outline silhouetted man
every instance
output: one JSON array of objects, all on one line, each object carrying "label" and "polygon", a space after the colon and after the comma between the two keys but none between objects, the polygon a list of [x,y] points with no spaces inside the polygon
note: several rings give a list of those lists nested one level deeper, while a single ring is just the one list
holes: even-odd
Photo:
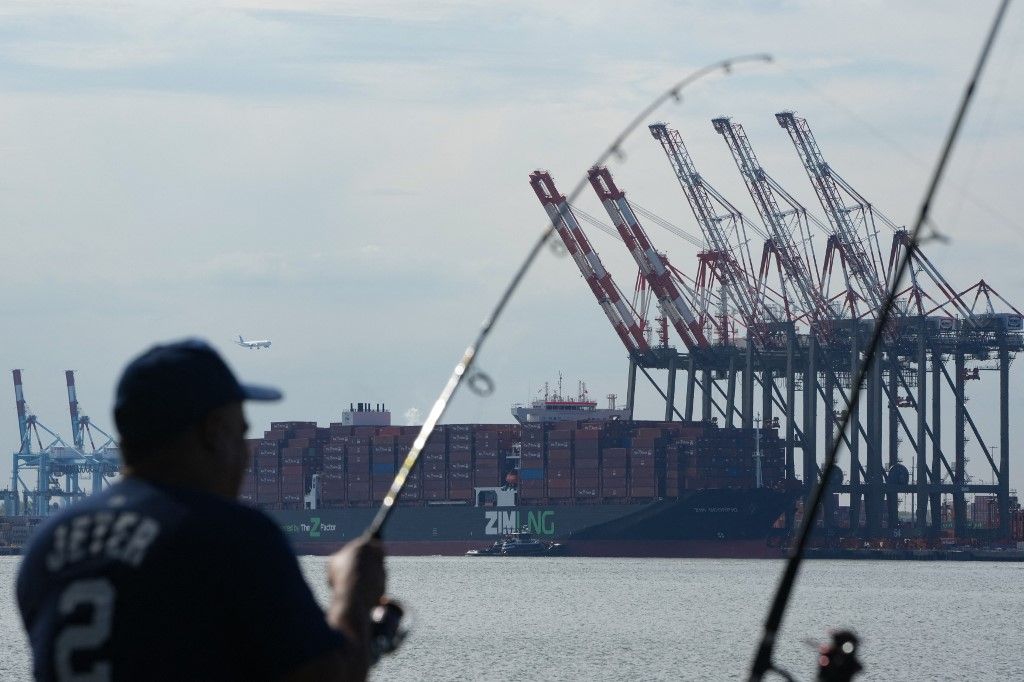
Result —
[{"label": "silhouetted man", "polygon": [[124,480],[51,518],[33,538],[18,574],[17,598],[33,651],[35,676],[41,680],[364,680],[369,664],[369,613],[382,598],[385,582],[382,551],[374,541],[355,541],[330,559],[329,574],[333,595],[326,617],[315,601],[283,534],[266,515],[235,502],[248,460],[242,400],[278,400],[282,395],[275,389],[239,384],[219,355],[203,341],[190,340],[154,347],[128,364],[119,382],[114,409],[124,463]]}]

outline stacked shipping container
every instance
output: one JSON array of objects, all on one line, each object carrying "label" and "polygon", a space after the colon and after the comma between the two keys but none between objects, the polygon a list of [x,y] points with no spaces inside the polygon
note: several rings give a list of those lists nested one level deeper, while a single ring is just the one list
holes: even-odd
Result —
[{"label": "stacked shipping container", "polygon": [[[686,491],[703,488],[749,488],[755,486],[755,430],[721,429],[712,424],[692,422],[604,422],[457,425],[438,427],[430,437],[399,504],[474,503],[474,489],[516,484],[521,504],[586,504],[639,502],[664,497],[678,497]],[[262,438],[247,441],[252,458],[242,489],[242,500],[267,508],[302,508],[315,473],[319,482],[319,504],[326,507],[371,506],[383,499],[419,427],[330,425],[327,429],[312,422],[274,422]],[[783,478],[783,448],[775,430],[763,430],[760,439],[762,479],[767,487],[780,484]]]}]

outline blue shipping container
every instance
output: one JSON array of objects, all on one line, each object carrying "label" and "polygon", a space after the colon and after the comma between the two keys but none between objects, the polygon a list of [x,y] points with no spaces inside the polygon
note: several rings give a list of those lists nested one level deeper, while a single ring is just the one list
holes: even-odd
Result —
[{"label": "blue shipping container", "polygon": [[519,472],[519,476],[521,480],[544,480],[544,469],[521,469]]}]

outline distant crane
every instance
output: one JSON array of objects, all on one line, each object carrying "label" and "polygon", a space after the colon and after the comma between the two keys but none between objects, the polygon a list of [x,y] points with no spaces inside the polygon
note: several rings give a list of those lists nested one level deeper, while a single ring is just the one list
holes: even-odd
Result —
[{"label": "distant crane", "polygon": [[838,249],[845,268],[852,274],[861,295],[872,312],[879,311],[885,296],[884,277],[880,275],[882,258],[877,241],[877,236],[870,205],[862,196],[832,170],[825,160],[805,119],[787,111],[775,114],[777,121],[788,133],[832,227],[832,235],[836,238],[829,243]]},{"label": "distant crane", "polygon": [[[77,399],[73,372],[69,369],[65,374],[67,385],[73,437],[73,444],[69,444],[55,431],[46,426],[29,410],[24,395],[21,370],[14,369],[13,374],[20,439],[19,449],[12,455],[12,471],[13,513],[47,514],[54,498],[62,498],[71,503],[89,494],[79,485],[79,474],[84,473],[92,476],[92,493],[100,492],[107,477],[116,475],[119,470],[119,453],[113,437],[91,423],[88,417],[81,413]],[[34,487],[21,478],[24,471],[34,471],[36,479]],[[93,439],[93,431],[106,437],[98,447]],[[86,438],[92,447],[90,452],[85,447]],[[24,499],[24,510],[21,504]]]},{"label": "distant crane", "polygon": [[530,174],[530,183],[555,228],[608,319],[631,355],[637,352],[647,352],[650,348],[643,331],[645,323],[624,299],[612,276],[606,269],[584,233],[566,199],[557,189],[549,173],[538,170]]},{"label": "distant crane", "polygon": [[587,172],[590,182],[605,209],[658,300],[660,308],[676,330],[685,346],[691,350],[709,345],[701,324],[682,295],[664,256],[656,251],[625,198],[625,192],[617,187],[607,167],[593,167]]},{"label": "distant crane", "polygon": [[747,231],[748,225],[763,237],[768,237],[763,231],[750,224],[736,207],[706,182],[696,169],[679,132],[663,123],[649,125],[652,136],[660,142],[706,240],[711,247],[709,256],[717,270],[725,292],[723,298],[728,297],[734,302],[748,331],[761,337],[762,321],[778,322],[775,312],[765,305],[763,282],[755,282],[752,274],[754,270],[747,245],[748,241]]},{"label": "distant crane", "polygon": [[[790,301],[794,299],[799,305],[799,311],[812,322],[832,317],[831,308],[814,274],[816,263],[811,240],[810,226],[806,209],[767,174],[758,161],[741,125],[725,117],[712,119],[713,127],[725,140],[770,237],[765,246],[759,278],[766,277],[770,254],[774,254],[779,268],[782,293],[791,320],[801,316],[790,308]],[[787,206],[785,210],[780,209],[779,200]]]}]

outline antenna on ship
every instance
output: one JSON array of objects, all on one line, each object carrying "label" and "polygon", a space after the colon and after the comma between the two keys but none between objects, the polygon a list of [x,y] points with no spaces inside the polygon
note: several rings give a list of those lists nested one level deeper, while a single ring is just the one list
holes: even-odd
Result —
[{"label": "antenna on ship", "polygon": [[763,486],[762,463],[761,438],[761,415],[759,412],[754,420],[755,424],[755,480],[757,489],[761,489]]}]

